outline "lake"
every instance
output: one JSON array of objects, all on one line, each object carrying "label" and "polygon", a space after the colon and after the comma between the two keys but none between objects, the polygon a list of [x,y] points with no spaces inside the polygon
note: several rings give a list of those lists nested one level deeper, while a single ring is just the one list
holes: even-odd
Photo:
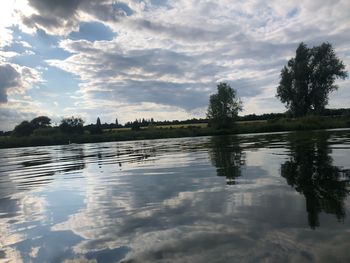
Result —
[{"label": "lake", "polygon": [[0,149],[0,261],[11,262],[350,262],[350,130],[207,137],[70,145],[8,149]]}]

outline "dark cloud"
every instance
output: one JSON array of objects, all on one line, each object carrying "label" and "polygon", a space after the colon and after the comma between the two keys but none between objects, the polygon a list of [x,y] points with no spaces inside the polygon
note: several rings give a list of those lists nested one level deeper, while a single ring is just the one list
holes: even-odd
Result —
[{"label": "dark cloud", "polygon": [[53,16],[58,16],[64,18],[68,18],[75,14],[76,10],[83,0],[63,0],[57,1],[37,0],[32,0],[29,2],[32,7],[39,11],[41,15],[46,16],[50,15]]},{"label": "dark cloud", "polygon": [[81,20],[80,14],[84,13],[92,17],[97,20],[104,21],[117,21],[121,17],[130,15],[134,12],[127,4],[123,3],[115,4],[115,1],[107,0],[91,0],[87,1],[83,0],[69,0],[57,1],[37,0],[33,0],[28,3],[39,13],[28,16],[22,15],[22,21],[27,27],[38,29],[42,29],[51,34],[68,34],[73,31],[76,31]]},{"label": "dark cloud", "polygon": [[0,103],[6,103],[7,101],[7,92],[9,88],[17,87],[21,84],[21,80],[20,75],[15,68],[8,64],[4,64],[6,65],[0,65]]},{"label": "dark cloud", "polygon": [[38,14],[34,14],[28,17],[22,16],[23,23],[29,27],[34,28],[40,28],[48,30],[46,31],[51,31],[61,27],[72,27],[76,25],[77,15],[78,8],[82,1],[83,0],[71,0],[55,1],[37,0],[33,0],[28,3],[38,12]]}]

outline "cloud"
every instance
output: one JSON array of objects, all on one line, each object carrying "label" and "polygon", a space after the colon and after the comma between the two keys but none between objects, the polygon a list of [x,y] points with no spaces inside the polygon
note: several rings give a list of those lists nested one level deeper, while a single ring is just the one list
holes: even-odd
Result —
[{"label": "cloud", "polygon": [[20,100],[16,99],[12,99],[6,103],[0,105],[0,130],[8,131],[12,129],[23,120],[30,120],[37,116],[48,115],[52,118],[59,119],[53,113],[42,107],[39,101],[34,101],[31,97],[25,96]]},{"label": "cloud", "polygon": [[0,33],[2,37],[0,39],[0,48],[1,48],[8,45],[13,41],[13,37],[12,34],[13,32],[7,28],[4,28],[0,27]]},{"label": "cloud", "polygon": [[[0,121],[1,123],[0,130],[8,131],[12,129],[22,120],[30,120],[34,118],[35,117],[35,113],[34,112],[30,113],[26,112],[13,108],[9,108],[1,107],[0,105]],[[14,107],[13,105],[10,106]]]},{"label": "cloud", "polygon": [[40,72],[32,68],[20,66],[16,64],[6,63],[8,64],[0,64],[0,130],[10,130],[21,121],[25,120],[29,120],[39,115],[46,115],[50,112],[43,108],[41,106],[40,102],[33,100],[30,96],[26,95],[27,90],[32,89],[35,85],[43,82]]},{"label": "cloud", "polygon": [[[62,41],[60,47],[73,54],[65,60],[48,60],[49,64],[77,75],[81,80],[80,90],[92,99],[108,99],[129,103],[138,103],[147,102],[179,107],[189,111],[198,108],[206,107],[209,94],[215,91],[216,82],[229,81],[238,91],[239,96],[255,96],[262,92],[262,87],[270,80],[271,76],[261,76],[261,70],[267,72],[276,66],[269,61],[257,67],[254,61],[244,66],[251,69],[248,77],[247,69],[241,69],[231,62],[230,56],[217,57],[215,52],[175,50],[160,48],[129,49],[123,48],[123,44],[118,41],[108,41],[92,42],[84,40],[72,41],[73,40]],[[236,71],[236,76],[232,77],[231,73]],[[243,58],[237,56],[237,61]],[[257,73],[252,75],[252,70]]]},{"label": "cloud", "polygon": [[15,88],[21,85],[20,75],[15,68],[8,64],[4,64],[6,65],[0,65],[0,103],[6,103],[7,101],[7,93],[8,89],[13,88]]},{"label": "cloud", "polygon": [[41,82],[41,78],[40,74],[37,70],[12,64],[2,64],[0,67],[0,103],[8,103],[8,92],[15,93],[24,93],[24,91],[32,87],[36,83]]},{"label": "cloud", "polygon": [[126,3],[117,3],[111,0],[92,0],[88,1],[82,0],[67,0],[57,1],[33,0],[28,3],[33,10],[32,14],[21,14],[21,19],[25,27],[31,30],[41,29],[50,34],[59,35],[67,35],[73,31],[78,31],[80,22],[85,21],[91,21],[116,22],[122,17],[127,16],[132,14],[132,9],[130,9]]}]

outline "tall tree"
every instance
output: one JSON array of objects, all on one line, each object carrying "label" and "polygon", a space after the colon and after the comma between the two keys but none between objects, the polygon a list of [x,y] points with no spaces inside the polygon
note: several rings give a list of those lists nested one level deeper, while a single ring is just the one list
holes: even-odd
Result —
[{"label": "tall tree", "polygon": [[94,129],[90,130],[90,133],[95,134],[101,134],[102,132],[102,127],[101,122],[99,117],[98,116],[96,123],[96,125],[92,128]]},{"label": "tall tree", "polygon": [[229,84],[225,83],[219,83],[217,86],[217,93],[210,96],[208,109],[207,116],[213,125],[218,128],[228,128],[232,125],[234,120],[238,115],[239,112],[242,111],[242,102],[236,96],[236,92]]},{"label": "tall tree", "polygon": [[101,127],[101,122],[99,117],[98,117],[96,122],[96,126]]},{"label": "tall tree", "polygon": [[300,43],[296,51],[296,56],[288,61],[287,65],[281,70],[280,81],[277,91],[277,96],[286,106],[291,113],[296,116],[301,116],[311,112],[320,113],[328,103],[328,96],[330,92],[338,89],[338,85],[334,85],[335,79],[345,79],[347,76],[344,63],[337,57],[331,43],[324,43],[309,49],[306,44]]}]

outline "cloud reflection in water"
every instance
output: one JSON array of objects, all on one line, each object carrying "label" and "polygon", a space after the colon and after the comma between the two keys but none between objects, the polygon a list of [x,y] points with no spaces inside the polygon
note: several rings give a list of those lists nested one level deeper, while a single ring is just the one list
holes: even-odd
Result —
[{"label": "cloud reflection in water", "polygon": [[[288,261],[308,261],[350,260],[346,248],[350,243],[350,237],[346,234],[350,225],[346,214],[349,208],[347,163],[333,165],[332,149],[341,146],[343,151],[349,151],[348,132],[297,134],[254,135],[239,136],[191,138],[134,142],[92,144],[35,148],[32,155],[26,149],[2,150],[0,154],[5,165],[1,167],[0,196],[1,251],[0,256],[27,262],[57,261],[72,260],[106,262],[146,262],[163,261],[180,262],[271,261],[275,262]],[[317,220],[310,220],[310,212],[315,211]],[[47,180],[36,183],[43,175]],[[40,174],[39,179],[35,175],[35,171]],[[307,201],[312,197],[314,202]]]}]

